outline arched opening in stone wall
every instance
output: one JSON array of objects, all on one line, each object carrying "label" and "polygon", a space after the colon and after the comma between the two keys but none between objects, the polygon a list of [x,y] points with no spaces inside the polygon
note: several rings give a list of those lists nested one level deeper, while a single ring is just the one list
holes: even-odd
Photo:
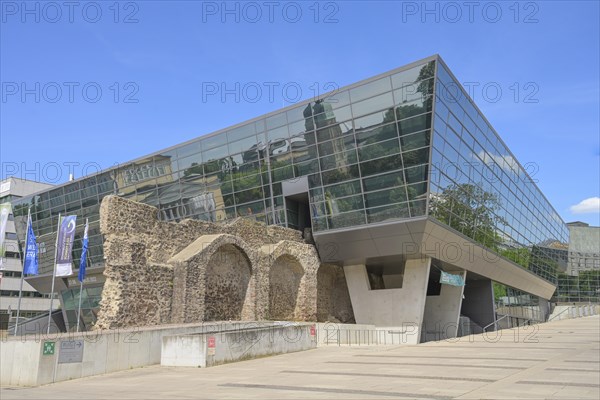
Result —
[{"label": "arched opening in stone wall", "polygon": [[304,270],[301,264],[295,257],[288,255],[284,255],[277,258],[271,266],[269,274],[269,319],[274,320],[295,320],[299,306],[300,288],[301,282],[304,275]]},{"label": "arched opening in stone wall", "polygon": [[252,276],[252,270],[250,261],[244,251],[232,244],[227,244],[220,247],[210,258],[207,265],[206,274],[205,306],[204,321],[225,320],[243,320],[244,309],[253,308],[248,299],[253,296],[247,296]]}]

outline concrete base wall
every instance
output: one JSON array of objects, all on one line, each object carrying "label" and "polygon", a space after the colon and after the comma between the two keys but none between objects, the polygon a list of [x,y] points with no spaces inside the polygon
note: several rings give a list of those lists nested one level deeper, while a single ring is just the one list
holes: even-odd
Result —
[{"label": "concrete base wall", "polygon": [[344,270],[355,318],[357,324],[368,324],[380,327],[398,327],[402,335],[411,334],[410,339],[413,344],[419,343],[421,326],[423,321],[428,279],[431,259],[427,258],[423,259],[407,260],[405,266],[402,288],[396,289],[371,290],[365,265],[358,265],[344,266]]},{"label": "concrete base wall", "polygon": [[[451,338],[457,337],[458,323],[461,309],[464,286],[454,286],[443,284],[441,286],[440,296],[427,296],[426,299],[421,339],[422,342],[441,340]],[[465,278],[466,272],[464,272],[460,275]]]},{"label": "concrete base wall", "polygon": [[161,365],[166,366],[199,367],[208,367],[269,355],[273,355],[308,350],[317,346],[316,333],[313,325],[305,324],[286,323],[267,327],[239,330],[223,331],[216,334],[203,334],[164,336],[162,340]]},{"label": "concrete base wall", "polygon": [[[9,338],[0,342],[0,360],[2,364],[0,371],[0,386],[33,386],[142,367],[160,363],[162,340],[164,336],[198,334],[215,334],[224,330],[241,332],[259,327],[277,326],[282,323],[268,322],[230,322],[226,323],[208,323],[181,325],[87,332],[78,334],[36,335]],[[83,341],[82,360],[77,362],[59,363],[61,342],[71,342],[78,340]],[[53,355],[43,355],[44,342],[55,342],[55,350]]]}]

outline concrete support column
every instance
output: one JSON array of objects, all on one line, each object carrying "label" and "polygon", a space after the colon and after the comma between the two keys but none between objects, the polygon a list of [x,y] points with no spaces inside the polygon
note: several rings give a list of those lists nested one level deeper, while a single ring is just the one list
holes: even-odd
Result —
[{"label": "concrete support column", "polygon": [[[495,308],[492,281],[488,279],[467,280],[464,290],[464,298],[462,302],[461,314],[467,317],[477,325],[472,325],[472,333],[481,333],[481,329],[495,321]],[[493,325],[486,330],[490,331],[494,329]]]},{"label": "concrete support column", "polygon": [[[454,286],[442,284],[440,294],[435,296],[427,296],[426,301],[423,321],[423,326],[421,338],[422,342],[442,340],[450,338],[454,338],[457,336],[458,324],[461,309],[464,286]],[[453,274],[460,274],[464,280],[466,276],[466,271]]]},{"label": "concrete support column", "polygon": [[371,290],[365,264],[344,266],[344,270],[355,318],[357,324],[372,324],[378,326],[394,327],[401,336],[400,343],[415,344],[420,342],[421,328],[425,306],[428,278],[431,263],[431,259],[427,257],[423,259],[407,260],[405,264],[402,288],[394,289]]}]

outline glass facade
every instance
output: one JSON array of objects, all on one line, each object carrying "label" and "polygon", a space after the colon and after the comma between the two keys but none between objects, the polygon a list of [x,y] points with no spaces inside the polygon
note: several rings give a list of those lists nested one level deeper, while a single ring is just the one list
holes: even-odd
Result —
[{"label": "glass facade", "polygon": [[238,217],[248,217],[270,224],[294,226],[294,213],[287,212],[282,190],[282,182],[304,176],[308,178],[311,225],[314,232],[381,222],[389,219],[426,217],[427,183],[431,130],[435,61],[430,61],[326,96],[175,147],[170,149],[15,202],[14,207],[19,232],[24,232],[27,209],[31,205],[34,228],[41,246],[40,273],[51,273],[58,214],[76,214],[79,220],[74,249],[75,266],[78,262],[85,218],[89,218],[89,258],[92,265],[102,263],[102,240],[99,230],[99,205],[104,196],[114,194],[158,207],[163,220],[199,219],[216,222]]},{"label": "glass facade", "polygon": [[76,214],[79,221],[75,244],[75,265],[78,265],[85,218],[90,220],[88,261],[93,265],[102,265],[102,240],[99,230],[99,205],[104,196],[112,194],[156,206],[163,221],[190,218],[218,222],[237,217],[247,217],[271,224],[299,227],[297,212],[287,209],[282,187],[282,182],[303,177],[308,180],[308,208],[312,230],[316,233],[395,220],[432,217],[554,284],[563,259],[555,254],[566,249],[568,230],[556,212],[438,58],[432,57],[424,61],[230,128],[38,194],[14,201],[15,219],[20,235],[24,235],[27,209],[31,205],[34,228],[41,246],[40,265],[41,273],[51,273],[58,214]]},{"label": "glass facade", "polygon": [[502,256],[511,260],[556,285],[558,272],[566,268],[569,233],[568,228],[529,176],[475,106],[462,87],[445,68],[440,62],[437,69],[430,188],[429,215]]}]

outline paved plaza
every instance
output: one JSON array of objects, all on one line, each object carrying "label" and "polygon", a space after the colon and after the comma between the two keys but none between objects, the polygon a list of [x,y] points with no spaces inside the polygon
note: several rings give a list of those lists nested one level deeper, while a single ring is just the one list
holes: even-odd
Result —
[{"label": "paved plaza", "polygon": [[31,388],[1,388],[0,399],[79,399],[84,398],[123,399],[232,398],[257,399],[341,398],[345,399],[386,398],[441,399],[600,399],[600,320],[598,316],[571,319],[463,338],[459,340],[435,342],[414,346],[361,347],[328,347],[302,352],[247,361],[205,369],[191,368],[170,368],[155,366]]}]

